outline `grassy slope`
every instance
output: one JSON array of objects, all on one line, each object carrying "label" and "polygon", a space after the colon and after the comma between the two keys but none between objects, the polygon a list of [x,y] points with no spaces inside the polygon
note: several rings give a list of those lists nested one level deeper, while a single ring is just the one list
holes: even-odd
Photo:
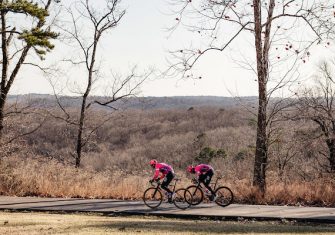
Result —
[{"label": "grassy slope", "polygon": [[265,234],[269,235],[274,234],[335,234],[335,225],[301,225],[289,223],[283,224],[272,222],[230,222],[208,221],[197,221],[155,218],[151,217],[103,217],[98,215],[80,214],[68,214],[64,215],[58,214],[34,213],[14,213],[0,212],[0,234],[17,234],[21,235],[42,234],[96,234],[94,235],[104,234],[172,234],[176,235],[181,234],[185,235],[194,234],[232,234],[236,235],[241,234]]}]

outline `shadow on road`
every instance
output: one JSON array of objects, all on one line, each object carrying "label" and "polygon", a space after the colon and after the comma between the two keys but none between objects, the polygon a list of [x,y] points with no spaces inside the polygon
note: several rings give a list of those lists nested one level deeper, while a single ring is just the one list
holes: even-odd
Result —
[{"label": "shadow on road", "polygon": [[140,220],[134,219],[134,221],[120,221],[110,222],[98,225],[87,225],[87,228],[112,229],[118,229],[121,231],[127,231],[129,232],[134,231],[138,232],[155,231],[168,232],[172,234],[174,232],[208,233],[243,233],[247,234],[254,233],[267,233],[271,234],[286,233],[325,233],[335,233],[335,225],[310,225],[294,224],[290,223],[286,224],[270,222],[238,222],[206,221],[186,221],[174,220],[170,221],[164,220]]},{"label": "shadow on road", "polygon": [[18,205],[32,204],[47,203],[51,203],[56,202],[54,203],[61,202],[67,202],[71,201],[71,202],[75,201],[84,200],[86,199],[77,199],[69,198],[71,199],[67,199],[47,200],[29,201],[12,202],[8,203],[0,203],[0,206]]}]

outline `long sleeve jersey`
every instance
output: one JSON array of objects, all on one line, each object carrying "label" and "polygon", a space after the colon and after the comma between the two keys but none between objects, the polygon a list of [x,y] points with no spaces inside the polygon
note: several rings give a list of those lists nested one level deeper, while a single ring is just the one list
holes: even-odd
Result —
[{"label": "long sleeve jersey", "polygon": [[199,164],[201,165],[197,165],[195,168],[195,172],[198,176],[206,173],[210,170],[214,171],[212,167],[210,165],[204,164]]},{"label": "long sleeve jersey", "polygon": [[155,167],[155,171],[153,179],[157,179],[159,175],[160,172],[161,174],[160,180],[161,179],[163,179],[169,172],[174,173],[174,171],[172,167],[165,163],[157,163]]}]

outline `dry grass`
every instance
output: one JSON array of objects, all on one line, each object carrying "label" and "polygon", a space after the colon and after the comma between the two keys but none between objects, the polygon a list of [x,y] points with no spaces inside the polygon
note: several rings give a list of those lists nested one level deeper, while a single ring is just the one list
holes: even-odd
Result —
[{"label": "dry grass", "polygon": [[[55,161],[43,162],[33,160],[20,162],[10,159],[16,163],[15,168],[13,166],[9,167],[12,171],[2,175],[1,193],[6,195],[27,196],[67,197],[100,198],[138,199],[141,196],[145,185],[145,179],[138,176],[130,176],[123,178],[122,173],[114,172],[112,176],[104,172],[97,173],[97,172],[74,168],[69,166],[65,166]],[[7,164],[4,168],[8,168]]]},{"label": "dry grass", "polygon": [[327,181],[326,179],[321,179],[308,182],[303,182],[305,181],[285,183],[281,182],[273,181],[268,182],[267,190],[264,196],[260,195],[257,189],[245,184],[245,182],[241,182],[241,184],[236,184],[235,193],[237,197],[236,199],[238,202],[250,204],[259,204],[282,205],[289,205],[322,206],[331,206],[335,205],[335,183],[331,181]]},{"label": "dry grass", "polygon": [[[126,174],[120,171],[116,172],[97,172],[92,170],[82,169],[76,169],[71,166],[67,166],[56,161],[52,160],[46,162],[34,160],[25,160],[19,161],[13,158],[6,161],[3,160],[0,165],[2,174],[0,178],[1,182],[0,192],[5,195],[28,196],[67,197],[94,198],[109,198],[135,200],[140,200],[145,189],[148,185],[148,180],[151,174],[150,168],[143,176],[137,175]],[[303,205],[328,206],[335,205],[335,185],[333,181],[317,180],[310,182],[293,182],[289,184],[274,181],[269,183],[266,195],[263,197],[252,187],[250,181],[246,180],[234,180],[224,179],[219,182],[220,185],[225,185],[231,188],[235,195],[235,203],[262,204],[293,205]],[[177,187],[184,187],[190,185],[190,181],[186,177],[181,171],[179,176],[182,176],[182,182],[178,183]]]},{"label": "dry grass", "polygon": [[58,214],[34,213],[8,213],[2,212],[0,215],[0,234],[22,235],[65,234],[69,235],[72,234],[93,234],[97,235],[104,234],[147,234],[151,235],[158,234],[173,234],[178,235],[205,234],[232,234],[236,235],[245,234],[265,234],[269,235],[276,234],[284,234],[288,235],[293,234],[297,235],[302,234],[306,235],[311,234],[322,234],[326,235],[335,234],[335,227],[330,225],[307,225],[287,223],[285,224],[274,222],[269,223],[261,222],[230,222],[216,221],[164,219],[148,217],[104,217],[95,215],[73,214],[62,215]]}]

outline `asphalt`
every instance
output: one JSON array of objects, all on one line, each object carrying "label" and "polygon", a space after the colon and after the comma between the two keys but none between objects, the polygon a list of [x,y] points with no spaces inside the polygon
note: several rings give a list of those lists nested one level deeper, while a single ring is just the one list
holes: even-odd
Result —
[{"label": "asphalt", "polygon": [[146,215],[170,217],[183,218],[203,218],[221,220],[293,220],[299,222],[303,222],[326,223],[335,224],[335,208],[315,207],[278,206],[256,205],[251,205],[233,204],[223,208],[213,203],[201,204],[190,208],[186,210],[181,210],[175,207],[173,204],[163,203],[159,208],[154,210],[146,207],[142,201],[131,201],[104,199],[87,199],[65,198],[50,198],[28,197],[14,197],[0,196],[0,210],[19,211],[58,212],[56,213],[77,212],[85,212],[100,213],[111,216],[120,215]]}]

